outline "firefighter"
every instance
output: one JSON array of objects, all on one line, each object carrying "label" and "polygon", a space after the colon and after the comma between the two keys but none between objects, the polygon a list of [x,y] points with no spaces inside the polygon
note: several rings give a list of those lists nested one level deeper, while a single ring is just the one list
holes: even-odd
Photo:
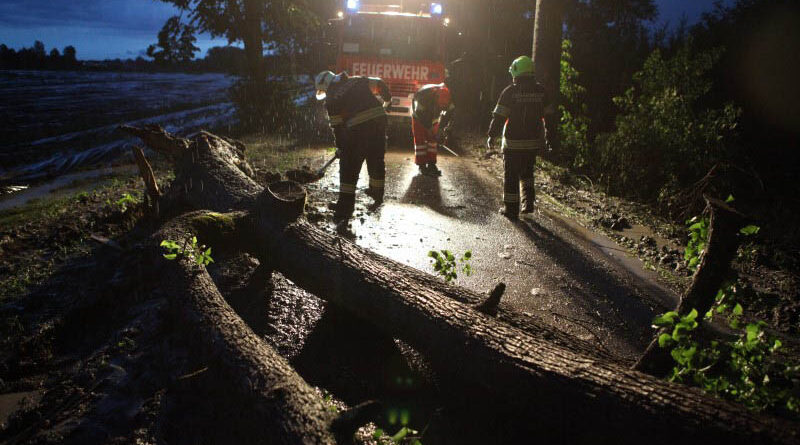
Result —
[{"label": "firefighter", "polygon": [[[513,83],[503,90],[493,112],[493,117],[488,133],[487,148],[492,151],[494,139],[502,133],[502,149],[504,160],[504,187],[503,206],[499,212],[511,219],[516,219],[520,213],[531,213],[534,208],[535,197],[534,182],[534,170],[536,154],[546,148],[544,115],[554,112],[543,86],[535,80],[532,59],[527,56],[521,56],[513,61],[509,69]],[[522,192],[520,196],[520,185]]]},{"label": "firefighter", "polygon": [[[374,199],[376,206],[382,202],[384,193],[386,134],[387,118],[384,105],[391,102],[391,95],[388,87],[381,79],[355,76],[350,76],[345,72],[338,74],[324,70],[315,77],[316,96],[319,101],[324,99],[340,160],[340,185],[338,198],[335,208],[334,219],[338,224],[348,220],[354,211],[356,186],[363,162],[366,160],[369,177],[369,187],[366,194]],[[378,91],[384,102],[382,105],[373,93],[373,89]]]},{"label": "firefighter", "polygon": [[431,176],[441,176],[441,171],[436,167],[438,147],[440,135],[439,129],[443,128],[443,136],[449,132],[449,125],[454,107],[449,90],[445,83],[425,85],[416,92],[412,101],[412,129],[415,151],[415,162],[419,167],[420,173]]}]

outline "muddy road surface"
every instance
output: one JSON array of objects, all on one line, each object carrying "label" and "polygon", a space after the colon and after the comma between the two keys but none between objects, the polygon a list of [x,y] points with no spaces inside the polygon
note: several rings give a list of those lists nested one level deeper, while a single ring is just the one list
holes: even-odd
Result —
[{"label": "muddy road surface", "polygon": [[[472,157],[439,156],[438,164],[443,174],[437,178],[420,174],[409,149],[394,147],[386,153],[387,174],[385,202],[376,208],[364,192],[369,182],[365,166],[361,172],[358,187],[358,201],[349,232],[355,242],[376,252],[424,271],[433,272],[427,253],[431,250],[448,249],[458,256],[471,249],[473,274],[469,276],[459,273],[457,283],[478,291],[489,291],[498,281],[508,284],[503,303],[520,312],[539,318],[582,339],[592,342],[627,361],[633,361],[649,342],[653,332],[650,327],[653,316],[674,306],[678,298],[655,280],[655,275],[644,269],[640,261],[629,257],[610,239],[587,230],[559,213],[540,196],[535,213],[513,222],[498,213],[502,200],[502,181],[491,174]],[[312,205],[322,212],[326,202],[334,201],[338,187],[338,164],[334,163],[321,180],[310,185]]]}]

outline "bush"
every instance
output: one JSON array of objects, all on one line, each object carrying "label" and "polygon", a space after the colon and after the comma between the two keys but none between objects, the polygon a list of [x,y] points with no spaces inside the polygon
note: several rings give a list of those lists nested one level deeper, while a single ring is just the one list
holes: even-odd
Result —
[{"label": "bush", "polygon": [[698,181],[716,164],[730,158],[729,145],[734,137],[740,110],[729,103],[720,109],[700,109],[698,101],[710,90],[712,83],[706,75],[723,52],[719,49],[694,54],[688,44],[678,50],[672,58],[665,59],[659,50],[654,51],[645,62],[643,69],[634,75],[633,84],[622,96],[614,98],[614,103],[622,110],[616,119],[616,131],[598,137],[600,176],[611,192],[653,203],[664,204],[679,191]]},{"label": "bush", "polygon": [[561,140],[562,155],[569,165],[579,168],[584,167],[591,163],[591,155],[587,134],[590,121],[587,115],[588,111],[584,98],[587,89],[578,83],[579,73],[573,66],[571,52],[572,45],[570,40],[564,39],[562,43],[562,48],[560,70],[560,93],[562,98],[559,110],[561,115],[559,129]]}]

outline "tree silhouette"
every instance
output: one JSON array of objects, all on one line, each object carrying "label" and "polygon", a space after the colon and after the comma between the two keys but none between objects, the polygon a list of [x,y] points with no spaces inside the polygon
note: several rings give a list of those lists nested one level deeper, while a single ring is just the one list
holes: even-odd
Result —
[{"label": "tree silhouette", "polygon": [[286,54],[299,52],[315,34],[310,31],[321,22],[313,11],[320,9],[318,3],[329,3],[326,0],[161,0],[176,6],[183,12],[188,13],[190,21],[197,27],[196,31],[209,33],[215,37],[226,37],[230,43],[243,41],[248,64],[248,77],[260,83],[267,79],[263,59],[265,48],[275,54]]},{"label": "tree silhouette", "polygon": [[158,34],[158,43],[155,45],[150,45],[147,50],[147,55],[153,58],[156,63],[167,64],[185,63],[191,61],[199,48],[193,44],[196,42],[195,30],[194,26],[190,25],[182,24],[179,16],[172,16],[164,25]]},{"label": "tree silhouette", "polygon": [[63,56],[67,64],[75,64],[77,61],[76,50],[72,45],[65,47],[63,51]]}]

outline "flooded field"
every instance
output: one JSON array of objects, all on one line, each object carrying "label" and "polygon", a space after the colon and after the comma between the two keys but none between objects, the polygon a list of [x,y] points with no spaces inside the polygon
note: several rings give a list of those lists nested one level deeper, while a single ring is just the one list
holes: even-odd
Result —
[{"label": "flooded field", "polygon": [[94,164],[118,156],[127,142],[116,130],[117,125],[124,123],[141,124],[156,123],[171,131],[186,134],[202,128],[215,128],[231,123],[234,118],[234,107],[229,101],[228,90],[237,78],[226,74],[137,73],[39,71],[0,71],[0,152],[0,179],[13,177],[18,180],[29,180],[65,172],[79,165]]}]

